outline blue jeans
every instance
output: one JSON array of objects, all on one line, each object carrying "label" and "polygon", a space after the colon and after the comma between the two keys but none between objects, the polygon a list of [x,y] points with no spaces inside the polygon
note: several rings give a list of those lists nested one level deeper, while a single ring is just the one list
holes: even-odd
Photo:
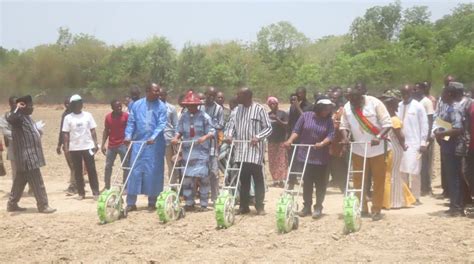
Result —
[{"label": "blue jeans", "polygon": [[450,204],[450,210],[463,210],[463,197],[461,185],[462,176],[461,172],[462,164],[462,157],[451,154],[441,153],[441,161],[443,165],[445,174],[446,172],[447,181],[447,185],[449,194]]},{"label": "blue jeans", "polygon": [[[106,155],[105,176],[105,187],[106,189],[110,189],[111,185],[111,180],[112,170],[117,154],[119,155],[122,163],[124,159],[127,151],[127,147],[124,145],[120,145],[119,147],[111,148],[107,149]],[[123,170],[123,182],[125,182],[127,175],[128,170]],[[124,164],[124,167],[127,167],[128,164]]]}]

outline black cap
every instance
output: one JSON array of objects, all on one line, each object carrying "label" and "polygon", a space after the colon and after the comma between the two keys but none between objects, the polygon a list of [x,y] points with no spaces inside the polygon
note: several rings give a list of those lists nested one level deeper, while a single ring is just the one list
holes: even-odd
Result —
[{"label": "black cap", "polygon": [[16,99],[16,103],[21,102],[23,102],[27,104],[32,104],[33,100],[32,102],[32,97],[29,95],[25,95],[27,96],[23,96]]}]

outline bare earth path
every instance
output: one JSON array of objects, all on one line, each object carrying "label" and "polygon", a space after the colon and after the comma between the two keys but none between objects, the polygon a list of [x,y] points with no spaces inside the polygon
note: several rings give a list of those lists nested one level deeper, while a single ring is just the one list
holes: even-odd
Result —
[{"label": "bare earth path", "polygon": [[[266,216],[250,215],[238,218],[235,225],[225,230],[216,230],[213,212],[189,213],[184,219],[165,225],[159,223],[157,215],[145,210],[146,203],[143,196],[139,202],[140,210],[130,214],[127,219],[105,225],[99,225],[95,202],[91,199],[77,201],[64,195],[68,170],[63,157],[55,153],[59,120],[62,110],[54,106],[36,108],[33,118],[47,122],[43,143],[48,165],[42,169],[51,205],[59,210],[53,215],[44,215],[36,213],[34,197],[24,197],[19,204],[29,209],[26,213],[7,213],[5,209],[11,184],[11,177],[0,177],[0,263],[25,262],[82,262],[86,263],[95,262],[189,262],[194,261],[217,262],[374,262],[474,262],[474,241],[473,220],[466,218],[450,218],[443,215],[446,200],[437,200],[431,197],[424,197],[422,206],[409,209],[386,211],[386,219],[377,223],[365,218],[360,232],[348,235],[342,235],[343,220],[339,218],[342,211],[342,196],[335,188],[330,188],[325,203],[325,216],[317,221],[307,218],[300,219],[300,229],[283,235],[277,233],[275,226],[275,204],[282,189],[270,188],[266,196]],[[108,110],[108,106],[93,106],[86,110],[92,112],[99,126],[99,137],[102,133],[103,116]],[[102,189],[103,182],[104,155],[98,153],[96,161]],[[435,168],[435,175],[439,175],[439,164]],[[439,186],[439,179],[434,185]]]}]

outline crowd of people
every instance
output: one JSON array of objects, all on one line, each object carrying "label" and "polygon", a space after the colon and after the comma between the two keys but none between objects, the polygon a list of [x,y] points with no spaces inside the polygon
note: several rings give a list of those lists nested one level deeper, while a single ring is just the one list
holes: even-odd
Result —
[{"label": "crowd of people", "polygon": [[[280,100],[272,95],[266,101],[269,110],[254,100],[252,90],[241,87],[226,108],[224,94],[213,87],[208,87],[201,93],[192,89],[180,96],[177,107],[169,102],[167,89],[155,84],[148,85],[143,99],[139,87],[132,87],[124,103],[116,98],[110,102],[111,111],[103,118],[104,128],[100,146],[96,132],[97,124],[92,114],[83,110],[84,100],[76,93],[64,101],[65,110],[61,117],[57,153],[63,154],[70,170],[69,185],[65,193],[82,201],[86,196],[84,177],[86,173],[93,198],[97,200],[101,191],[94,157],[99,150],[106,156],[104,176],[105,189],[111,189],[112,168],[118,155],[123,163],[123,183],[128,178],[126,189],[127,213],[137,210],[137,195],[148,195],[148,210],[155,210],[157,196],[163,191],[165,164],[170,175],[176,160],[188,165],[185,174],[175,171],[170,177],[178,179],[183,177],[183,195],[186,211],[205,211],[217,200],[221,182],[219,163],[221,149],[224,145],[234,143],[233,163],[241,165],[239,214],[249,214],[251,203],[255,205],[257,215],[265,215],[264,205],[266,188],[265,165],[269,167],[273,187],[282,188],[288,182],[287,188],[298,186],[298,180],[291,172],[303,171],[303,208],[299,213],[300,217],[311,216],[318,220],[323,214],[323,205],[328,185],[332,185],[344,192],[348,184],[349,151],[352,151],[352,184],[355,189],[364,189],[362,217],[370,217],[375,221],[383,219],[381,211],[422,205],[422,196],[433,195],[432,189],[434,146],[436,141],[440,147],[442,193],[436,196],[441,199],[449,198],[449,209],[446,213],[451,216],[462,216],[466,205],[471,204],[474,190],[474,105],[467,89],[448,75],[439,100],[430,95],[431,84],[427,82],[404,85],[398,89],[387,90],[377,96],[368,95],[368,90],[362,82],[349,88],[331,87],[327,91],[315,93],[312,101],[308,100],[306,88],[300,86],[289,98],[290,108],[286,111],[280,108]],[[26,210],[18,205],[27,183],[36,199],[39,212],[50,213],[55,211],[49,204],[40,169],[45,163],[41,142],[42,128],[32,120],[33,102],[31,96],[9,98],[10,110],[4,115],[7,125],[1,126],[12,167],[13,184],[7,206],[9,212]],[[315,188],[316,192],[315,204],[312,197]],[[182,141],[181,153],[177,152]],[[373,206],[369,211],[368,202]]]}]

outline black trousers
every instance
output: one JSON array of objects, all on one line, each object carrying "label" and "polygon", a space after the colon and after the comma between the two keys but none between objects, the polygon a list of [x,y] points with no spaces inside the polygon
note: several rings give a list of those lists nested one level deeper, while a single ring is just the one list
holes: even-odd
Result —
[{"label": "black trousers", "polygon": [[428,148],[426,152],[422,153],[422,166],[420,174],[421,180],[421,192],[424,193],[430,193],[432,192],[431,181],[431,170],[433,155],[433,143],[432,143],[428,145]]},{"label": "black trousers", "polygon": [[332,180],[337,186],[341,191],[343,194],[345,191],[346,185],[346,181],[348,169],[348,163],[347,158],[344,154],[342,157],[331,156],[330,162],[329,164],[328,173],[330,173]]},{"label": "black trousers", "polygon": [[249,211],[249,201],[251,182],[252,177],[255,185],[255,198],[256,204],[255,206],[257,210],[264,209],[265,188],[264,183],[262,168],[262,166],[257,164],[244,162],[242,165],[240,180],[241,185],[240,192],[240,211]]},{"label": "black trousers", "polygon": [[29,171],[17,171],[16,177],[14,179],[8,203],[11,205],[17,205],[21,198],[25,187],[28,182],[30,187],[33,190],[37,205],[38,210],[42,210],[48,206],[48,199],[45,187],[41,173],[39,168]]},{"label": "black trousers", "polygon": [[99,195],[99,186],[97,174],[94,157],[93,155],[90,155],[89,150],[82,150],[80,151],[70,151],[70,153],[73,164],[78,193],[81,197],[85,195],[84,185],[83,170],[83,161],[84,161],[89,178],[89,182],[93,195]]},{"label": "black trousers", "polygon": [[442,157],[447,157],[447,155],[443,155],[442,151],[441,153],[440,151],[441,169],[441,185],[443,190],[442,195],[447,198],[449,195],[448,181],[450,172],[448,168],[449,166],[447,165],[448,161]]},{"label": "black trousers", "polygon": [[322,203],[323,204],[325,198],[328,180],[327,165],[323,165],[307,164],[306,167],[303,179],[304,180],[303,185],[303,192],[304,208],[311,208],[312,204],[312,200],[313,190],[314,186],[316,189],[316,203],[314,209],[323,209]]}]

